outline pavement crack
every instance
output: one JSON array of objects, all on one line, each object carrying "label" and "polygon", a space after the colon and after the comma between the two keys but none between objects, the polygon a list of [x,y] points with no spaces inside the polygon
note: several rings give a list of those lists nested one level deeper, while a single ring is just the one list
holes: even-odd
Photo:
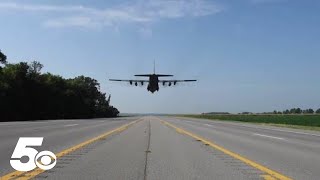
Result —
[{"label": "pavement crack", "polygon": [[147,150],[145,152],[145,160],[144,175],[144,180],[147,180],[147,175],[148,159],[148,154],[151,153],[150,147],[151,133],[151,123],[149,119],[148,124],[148,135]]}]

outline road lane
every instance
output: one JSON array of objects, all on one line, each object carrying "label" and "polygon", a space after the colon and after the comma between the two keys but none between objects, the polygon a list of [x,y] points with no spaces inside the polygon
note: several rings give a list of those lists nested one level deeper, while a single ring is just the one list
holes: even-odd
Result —
[{"label": "road lane", "polygon": [[[309,134],[304,131],[294,130],[287,131],[287,128],[275,128],[258,125],[225,122],[221,121],[217,122],[209,120],[167,117],[163,119],[177,126],[195,133],[239,154],[263,165],[295,179],[319,179],[320,175],[319,169],[320,165],[320,141],[318,137],[311,134],[317,134],[317,132]],[[271,137],[276,137],[281,139],[268,138],[254,135],[255,134],[259,134]],[[212,127],[207,126],[204,124],[211,124]],[[289,131],[296,131],[293,133]]]},{"label": "road lane", "polygon": [[57,166],[59,167],[35,177],[37,179],[61,179],[76,180],[81,179],[85,180],[96,179],[121,179],[144,180],[145,176],[146,152],[148,148],[149,130],[150,130],[148,121],[143,121],[133,125],[129,128],[121,133],[107,138],[101,141],[98,141],[79,151],[76,151],[59,159]]},{"label": "road lane", "polygon": [[[171,117],[171,118],[180,120],[184,120],[190,123],[196,123],[200,121],[198,120],[202,120],[201,123],[202,124],[204,123],[209,124],[213,126],[226,125],[230,126],[234,126],[241,129],[253,129],[251,128],[261,131],[268,131],[266,132],[274,131],[274,133],[281,133],[287,135],[293,136],[297,138],[300,137],[304,137],[311,136],[320,137],[320,132],[316,131],[306,130],[296,129],[281,127],[269,126],[265,124],[260,125],[262,124],[245,123],[229,121],[217,120],[216,121],[212,120],[192,118],[180,117]],[[301,136],[301,135],[305,135],[306,136]]]},{"label": "road lane", "polygon": [[275,128],[270,126],[264,125],[258,125],[245,123],[235,122],[213,121],[212,120],[198,119],[186,120],[186,118],[174,118],[170,117],[170,119],[175,120],[182,121],[187,124],[201,127],[205,127],[208,122],[212,125],[211,128],[207,127],[207,128],[212,129],[226,133],[236,134],[248,136],[252,136],[254,134],[260,134],[282,138],[288,140],[292,139],[294,141],[288,141],[288,143],[292,143],[298,146],[301,146],[313,149],[320,148],[320,138],[316,135],[320,134],[320,133],[301,130],[292,130],[294,129],[286,130],[289,128]]},{"label": "road lane", "polygon": [[184,180],[193,180],[197,179],[201,180],[224,179],[228,180],[255,179],[260,179],[264,173],[244,163],[221,152],[207,146],[201,142],[179,133],[173,129],[166,126],[156,119],[151,122],[151,142],[150,149],[151,153],[149,153],[147,175],[148,179],[157,180],[167,179]]},{"label": "road lane", "polygon": [[[55,153],[91,138],[96,136],[102,133],[127,123],[138,119],[138,117],[132,118],[97,119],[79,120],[70,120],[46,121],[37,121],[28,123],[24,122],[20,122],[4,123],[6,124],[0,127],[0,176],[13,171],[14,169],[10,166],[9,161],[17,142],[20,137],[44,137],[43,146],[39,147],[37,151],[49,150]],[[64,125],[75,124],[80,124],[72,127],[64,127]]]},{"label": "road lane", "polygon": [[[276,130],[269,130],[265,126],[218,122],[172,117],[136,117],[134,118],[85,120],[41,123],[29,125],[24,124],[20,127],[23,132],[19,133],[19,127],[8,125],[0,130],[7,130],[9,135],[13,129],[20,135],[26,133],[30,136],[42,134],[45,138],[44,146],[38,150],[48,150],[56,152],[84,141],[105,132],[138,119],[142,120],[125,130],[90,144],[58,159],[56,168],[36,175],[35,179],[133,179],[220,179],[270,179],[266,170],[255,166],[268,168],[293,179],[319,179],[318,167],[320,167],[319,150],[320,144],[316,136],[305,134],[293,133],[284,131],[280,128]],[[8,140],[0,137],[4,142],[9,141],[13,144],[10,148],[0,145],[0,166],[8,169],[1,172],[1,176],[10,170],[8,161],[17,140],[11,136]],[[162,120],[183,129],[190,133],[200,136],[210,141],[199,140],[178,131],[161,122]],[[245,157],[247,161],[257,162],[256,166],[249,165],[240,158],[230,155],[227,151],[233,152]],[[213,142],[217,146],[225,148],[224,152],[211,145]]]},{"label": "road lane", "polygon": [[154,180],[161,179],[189,180],[199,179],[210,180],[214,178],[231,180],[252,179],[261,179],[264,173],[222,153],[206,146],[199,142],[185,136],[166,126],[154,117],[145,117],[144,120],[131,126],[126,130],[118,134],[101,141],[96,142],[85,148],[58,159],[57,168],[38,175],[35,179],[99,179],[124,179],[143,180],[150,179]]}]

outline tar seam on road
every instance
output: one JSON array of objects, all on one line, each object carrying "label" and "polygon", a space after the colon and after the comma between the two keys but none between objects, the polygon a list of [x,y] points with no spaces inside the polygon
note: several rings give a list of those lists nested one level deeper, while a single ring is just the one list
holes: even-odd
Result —
[{"label": "tar seam on road", "polygon": [[151,133],[151,123],[149,119],[148,124],[148,135],[147,150],[145,152],[145,160],[144,175],[144,180],[147,180],[147,175],[148,159],[148,154],[151,152],[150,149]]},{"label": "tar seam on road", "polygon": [[288,177],[266,167],[255,162],[240,155],[229,150],[210,141],[199,136],[176,126],[163,120],[159,119],[163,124],[174,129],[179,133],[184,134],[200,141],[207,145],[211,146],[211,147],[224,153],[249,165],[267,174],[260,176],[266,180],[271,180],[275,179],[282,180],[292,180],[292,179]]},{"label": "tar seam on road", "polygon": [[[138,120],[128,123],[117,128],[102,134],[98,136],[83,142],[79,144],[62,151],[56,154],[55,154],[57,158],[58,159],[68,154],[86,146],[99,140],[107,137],[115,133],[119,133],[125,130],[131,126],[132,125],[140,121],[142,119]],[[23,180],[27,180],[31,179],[44,172],[46,171],[39,168],[37,168],[34,170],[26,172],[18,171],[14,171],[5,175],[1,177],[0,176],[0,180],[11,180],[16,179]]]}]

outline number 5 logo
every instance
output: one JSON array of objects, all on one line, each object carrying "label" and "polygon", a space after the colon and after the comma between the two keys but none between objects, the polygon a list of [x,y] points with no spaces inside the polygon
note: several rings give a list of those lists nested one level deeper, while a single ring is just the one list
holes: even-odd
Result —
[{"label": "number 5 logo", "polygon": [[[52,152],[48,151],[43,151],[39,153],[36,149],[35,149],[30,146],[41,146],[43,141],[43,137],[20,137],[18,141],[14,151],[11,157],[10,163],[13,168],[18,171],[30,171],[38,167],[44,170],[48,170],[53,168],[56,164],[56,157]],[[29,157],[28,158],[28,162],[24,163],[21,162],[21,158],[25,156]],[[40,159],[40,161],[37,160]]]}]

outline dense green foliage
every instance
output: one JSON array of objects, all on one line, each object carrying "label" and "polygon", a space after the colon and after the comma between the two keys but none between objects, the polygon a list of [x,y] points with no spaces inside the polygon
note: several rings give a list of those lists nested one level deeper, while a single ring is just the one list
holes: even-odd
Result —
[{"label": "dense green foliage", "polygon": [[281,124],[299,125],[304,126],[316,126],[320,127],[320,115],[259,115],[252,114],[248,115],[184,115],[187,117],[201,118],[208,119],[229,120],[233,121],[250,122],[264,123]]},{"label": "dense green foliage", "polygon": [[0,63],[5,64],[6,64],[6,60],[7,58],[1,51],[0,49]]},{"label": "dense green foliage", "polygon": [[21,62],[16,64],[10,64],[6,63],[0,69],[0,121],[23,120],[48,119],[77,118],[111,117],[117,116],[119,112],[116,108],[109,106],[109,102],[106,99],[106,94],[99,91],[99,84],[96,80],[89,77],[80,76],[72,79],[65,79],[59,76],[48,73],[43,74],[40,72],[43,66],[38,62],[29,63]]}]

